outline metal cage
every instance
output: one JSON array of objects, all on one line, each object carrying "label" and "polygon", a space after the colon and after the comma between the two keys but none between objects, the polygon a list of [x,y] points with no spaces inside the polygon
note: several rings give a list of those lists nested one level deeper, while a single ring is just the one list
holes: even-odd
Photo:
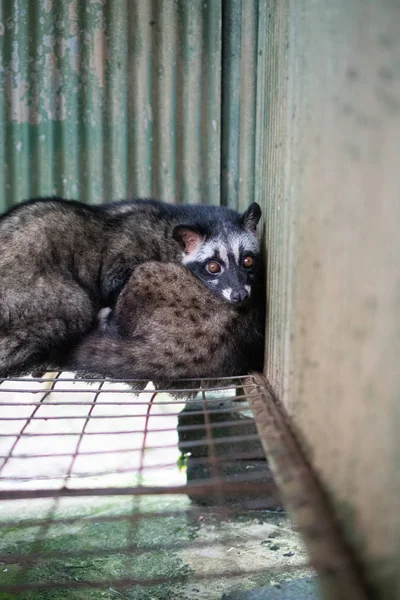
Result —
[{"label": "metal cage", "polygon": [[297,449],[291,446],[270,401],[264,381],[255,376],[209,389],[206,380],[199,381],[197,398],[177,400],[168,395],[175,390],[154,390],[150,384],[143,391],[132,390],[126,382],[75,379],[71,373],[53,373],[42,379],[22,378],[4,380],[0,387],[0,501],[1,507],[0,592],[2,598],[114,598],[235,598],[235,590],[271,585],[279,589],[287,579],[299,578],[316,595],[309,558],[299,534],[318,543],[313,565],[346,586],[353,577],[353,567],[331,523],[319,506],[319,521],[300,518],[295,529],[282,508],[282,501],[271,471],[270,462],[291,507],[314,511],[306,470],[300,464]]}]

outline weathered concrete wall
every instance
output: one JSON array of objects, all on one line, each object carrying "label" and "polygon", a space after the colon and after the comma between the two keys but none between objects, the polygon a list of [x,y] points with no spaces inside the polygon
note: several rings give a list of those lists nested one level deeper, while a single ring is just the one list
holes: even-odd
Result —
[{"label": "weathered concrete wall", "polygon": [[274,0],[266,20],[266,64],[264,110],[261,117],[269,128],[264,140],[259,140],[259,192],[268,212],[266,233],[269,256],[269,319],[266,371],[278,394],[292,414],[307,453],[333,501],[348,538],[362,560],[368,577],[383,598],[400,598],[400,520],[398,513],[400,502],[400,185],[400,6],[399,0]]}]

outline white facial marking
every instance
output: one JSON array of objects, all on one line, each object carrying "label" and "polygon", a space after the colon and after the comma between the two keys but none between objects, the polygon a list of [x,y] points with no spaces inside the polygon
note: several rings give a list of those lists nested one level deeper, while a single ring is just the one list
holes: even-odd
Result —
[{"label": "white facial marking", "polygon": [[251,252],[257,253],[258,249],[258,241],[256,236],[250,233],[242,232],[237,232],[233,233],[225,229],[223,237],[211,239],[200,244],[190,253],[182,253],[182,264],[186,265],[191,262],[204,262],[208,260],[213,260],[216,253],[218,251],[222,263],[228,268],[228,253],[232,253],[234,257],[236,264],[239,265],[240,257],[240,248],[244,249],[244,254]]},{"label": "white facial marking", "polygon": [[244,256],[249,252],[257,252],[258,248],[258,243],[257,239],[254,235],[247,233],[239,233],[229,237],[230,246],[230,250],[234,257],[236,264],[239,265],[240,261],[240,250],[242,247]]},{"label": "white facial marking", "polygon": [[208,284],[209,283],[210,283],[214,285],[216,285],[220,282],[219,281],[218,279],[212,279],[214,280],[209,280]]},{"label": "white facial marking", "polygon": [[240,256],[240,245],[241,237],[239,236],[235,236],[232,241],[232,252],[234,256],[236,264],[239,264]]},{"label": "white facial marking", "polygon": [[225,298],[230,301],[231,298],[232,288],[229,287],[222,290],[222,294],[224,297]]},{"label": "white facial marking", "polygon": [[251,294],[251,287],[250,285],[246,285],[244,286],[246,290],[248,292],[249,298]]},{"label": "white facial marking", "polygon": [[182,263],[185,264],[192,262],[204,262],[207,258],[212,257],[215,251],[215,240],[212,240],[201,244],[190,253],[184,253],[182,259]]},{"label": "white facial marking", "polygon": [[219,253],[221,260],[221,262],[222,260],[227,267],[228,265],[228,253],[226,248],[221,244],[220,246],[218,246]]},{"label": "white facial marking", "polygon": [[196,260],[201,261],[205,261],[205,260],[213,258],[213,257],[215,253],[216,245],[216,241],[214,240],[209,240],[201,245],[198,250],[196,258]]},{"label": "white facial marking", "polygon": [[187,254],[184,251],[182,254],[182,264],[187,264],[187,263],[192,261],[192,256]]}]

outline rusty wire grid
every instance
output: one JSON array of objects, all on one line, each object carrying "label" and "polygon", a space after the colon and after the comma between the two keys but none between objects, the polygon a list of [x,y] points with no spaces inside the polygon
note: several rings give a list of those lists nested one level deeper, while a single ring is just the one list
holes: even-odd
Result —
[{"label": "rusty wire grid", "polygon": [[[281,501],[270,471],[247,401],[246,391],[250,381],[239,379],[210,389],[200,380],[197,398],[177,400],[163,390],[146,389],[134,392],[126,382],[75,379],[72,374],[56,373],[41,379],[21,378],[3,380],[0,386],[0,598],[138,598],[218,598],[245,578],[246,587],[310,572],[308,560],[299,537],[281,511]],[[282,536],[279,546],[274,538]]]},{"label": "rusty wire grid", "polygon": [[[287,417],[262,376],[233,379],[210,388],[210,381],[199,380],[196,398],[178,400],[170,395],[173,390],[156,390],[150,385],[140,391],[133,391],[126,381],[78,380],[70,373],[53,373],[44,378],[14,378],[0,382],[0,598],[61,600],[66,599],[128,598],[134,600],[192,599],[207,600],[226,598],[238,586],[245,589],[311,575],[310,560],[299,534],[305,539],[314,566],[329,584],[332,598],[366,598],[357,568],[342,538],[312,470],[304,459]],[[271,467],[297,526],[295,530],[282,508],[282,501],[272,474]],[[182,394],[185,383],[181,379],[177,391]]]}]

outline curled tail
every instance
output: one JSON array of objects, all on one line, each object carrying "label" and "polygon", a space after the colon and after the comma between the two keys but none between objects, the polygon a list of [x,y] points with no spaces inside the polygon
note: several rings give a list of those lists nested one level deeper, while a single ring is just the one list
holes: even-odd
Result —
[{"label": "curled tail", "polygon": [[[196,396],[200,385],[205,389],[222,386],[226,387],[232,384],[237,384],[237,380],[230,380],[226,378],[235,375],[246,375],[227,368],[212,373],[204,372],[194,360],[189,363],[178,363],[179,359],[170,355],[167,357],[162,355],[155,345],[151,335],[137,335],[127,338],[109,335],[100,332],[96,332],[86,338],[73,349],[65,366],[67,370],[76,371],[79,378],[107,378],[119,380],[136,380],[128,383],[134,389],[144,389],[148,382],[154,382],[156,389],[168,390],[175,398]],[[220,377],[225,377],[221,382]],[[208,378],[204,380],[199,378]]]},{"label": "curled tail", "polygon": [[150,380],[152,374],[143,372],[143,362],[140,358],[140,350],[135,346],[143,341],[142,336],[135,336],[128,340],[95,332],[95,333],[86,337],[83,341],[73,348],[69,356],[65,367],[69,370],[78,372],[80,376],[93,377],[105,377],[115,379],[143,379]]}]

